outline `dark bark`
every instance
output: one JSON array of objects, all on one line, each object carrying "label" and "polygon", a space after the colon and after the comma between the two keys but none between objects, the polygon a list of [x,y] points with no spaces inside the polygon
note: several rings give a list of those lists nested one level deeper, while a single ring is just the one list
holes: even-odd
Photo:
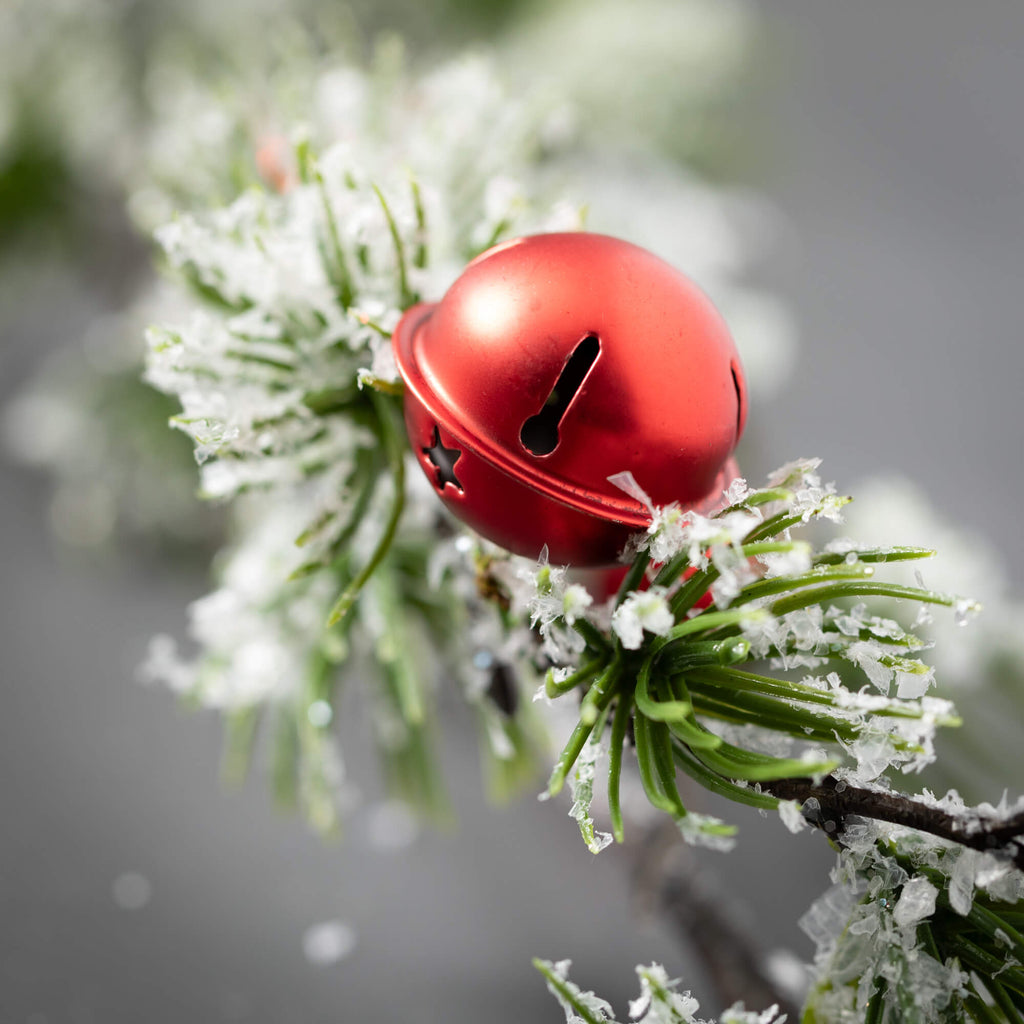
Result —
[{"label": "dark bark", "polygon": [[806,778],[785,779],[762,783],[762,789],[782,799],[796,800],[804,805],[804,817],[840,844],[846,816],[851,815],[889,822],[918,830],[972,849],[1006,855],[1018,869],[1024,870],[1024,812],[1001,820],[968,811],[956,814],[923,803],[903,794],[853,786],[827,775],[819,782]]}]

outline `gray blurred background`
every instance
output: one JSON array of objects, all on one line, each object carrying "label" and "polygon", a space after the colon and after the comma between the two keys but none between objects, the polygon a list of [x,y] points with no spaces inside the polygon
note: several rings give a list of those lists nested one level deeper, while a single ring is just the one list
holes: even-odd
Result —
[{"label": "gray blurred background", "polygon": [[[181,628],[184,604],[205,591],[202,572],[139,555],[100,565],[55,545],[46,522],[47,483],[5,462],[0,493],[4,579],[0,737],[0,1021],[39,1024],[138,1021],[559,1021],[561,1014],[528,962],[532,955],[575,958],[574,978],[611,999],[620,1013],[635,990],[631,964],[657,959],[700,991],[703,981],[697,962],[659,923],[634,912],[625,853],[586,854],[564,805],[525,799],[511,808],[491,809],[480,796],[474,740],[456,721],[446,735],[459,828],[390,852],[370,844],[368,810],[355,812],[343,842],[329,845],[274,808],[262,777],[231,793],[217,787],[220,723],[134,681],[134,670],[153,631]],[[764,1],[763,64],[749,110],[757,159],[744,178],[779,206],[784,227],[755,278],[791,300],[803,336],[797,368],[783,395],[751,412],[751,457],[762,470],[799,455],[821,455],[825,475],[847,486],[882,470],[912,475],[943,511],[995,541],[1014,580],[1024,573],[1019,395],[1024,379],[1020,306],[1024,237],[1024,8],[1012,0],[975,3]],[[0,398],[11,397],[45,351],[81,334],[96,315],[124,301],[143,253],[121,242],[87,260],[79,276],[21,279],[11,262],[1,291]],[[810,955],[794,921],[825,885],[830,856],[818,836],[790,837],[778,823],[728,807],[743,829],[735,854],[703,859],[748,906],[749,926],[768,948],[781,944]],[[309,946],[311,927],[335,920],[353,929],[356,947],[340,959]],[[342,729],[351,763],[369,760],[356,720]],[[1024,777],[1018,761],[1006,782]]]}]

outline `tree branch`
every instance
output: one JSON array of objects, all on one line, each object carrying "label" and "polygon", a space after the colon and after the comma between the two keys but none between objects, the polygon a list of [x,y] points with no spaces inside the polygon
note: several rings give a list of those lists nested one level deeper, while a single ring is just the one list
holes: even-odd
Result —
[{"label": "tree branch", "polygon": [[853,815],[885,821],[918,830],[975,850],[1006,854],[1018,869],[1024,870],[1024,812],[1002,820],[989,819],[976,813],[956,814],[925,804],[903,794],[876,790],[850,785],[829,775],[817,783],[809,778],[791,778],[762,783],[762,789],[779,798],[796,800],[803,804],[804,818],[841,844],[846,815]]}]

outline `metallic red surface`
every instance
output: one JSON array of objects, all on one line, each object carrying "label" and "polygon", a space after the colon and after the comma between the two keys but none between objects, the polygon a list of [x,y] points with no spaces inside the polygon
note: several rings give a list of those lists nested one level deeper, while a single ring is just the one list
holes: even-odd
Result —
[{"label": "metallic red surface", "polygon": [[655,503],[709,509],[736,473],[730,456],[744,427],[747,395],[739,357],[724,322],[705,295],[688,278],[646,250],[612,237],[585,233],[534,235],[501,244],[472,261],[438,304],[419,304],[406,312],[393,335],[396,359],[406,386],[405,417],[413,450],[447,506],[469,526],[507,549],[536,558],[545,544],[552,562],[589,566],[613,563],[629,534],[649,524],[648,509],[607,481],[610,476],[627,469]]}]

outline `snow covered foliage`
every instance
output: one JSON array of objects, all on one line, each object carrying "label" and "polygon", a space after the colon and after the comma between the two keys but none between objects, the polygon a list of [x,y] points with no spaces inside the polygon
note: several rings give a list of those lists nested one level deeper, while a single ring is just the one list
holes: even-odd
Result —
[{"label": "snow covered foliage", "polygon": [[[1024,874],[1003,856],[965,848],[908,828],[865,819],[849,820],[832,878],[834,886],[815,902],[800,923],[817,947],[814,982],[805,1008],[806,1022],[898,1021],[902,1024],[948,1021],[1018,1020],[1024,1008],[1024,937],[1021,933],[1021,901],[1024,897]],[[1010,808],[1005,799],[999,807],[979,807],[983,824],[996,827],[1024,809],[1024,800]],[[968,810],[954,791],[939,800],[926,793],[926,803],[962,817]]]},{"label": "snow covered foliage", "polygon": [[[638,965],[635,970],[642,989],[638,998],[629,1002],[628,1020],[642,1024],[714,1024],[713,1020],[697,1017],[701,1005],[689,991],[677,991],[678,980],[671,980],[663,966],[655,963],[647,966]],[[549,989],[563,1008],[567,1024],[617,1024],[611,1004],[592,993],[582,990],[567,977],[572,961],[566,960],[555,962],[537,959],[533,963],[545,978]],[[786,1017],[774,1006],[760,1012],[746,1010],[741,1003],[724,1010],[720,1018],[721,1024],[784,1024]]]},{"label": "snow covered foliage", "polygon": [[[927,645],[896,620],[872,614],[870,604],[880,597],[895,601],[912,621],[921,606],[960,606],[954,596],[885,581],[875,573],[886,564],[929,557],[929,550],[908,547],[816,549],[792,533],[813,520],[839,520],[846,499],[819,479],[817,459],[784,465],[761,490],[736,480],[723,497],[724,508],[710,517],[672,507],[654,508],[631,476],[614,481],[651,506],[651,525],[630,549],[636,552],[616,594],[605,601],[574,602],[574,616],[548,615],[543,627],[549,637],[559,629],[575,631],[579,642],[546,650],[561,663],[547,672],[546,693],[550,699],[574,692],[580,700],[578,719],[550,778],[549,793],[559,792],[580,754],[609,724],[608,805],[613,834],[621,841],[624,829],[619,790],[627,731],[631,727],[640,778],[650,804],[674,817],[685,837],[720,841],[727,828],[713,819],[696,830],[675,782],[679,770],[713,791],[760,808],[777,808],[780,802],[765,787],[775,779],[831,775],[847,784],[872,782],[893,768],[915,773],[933,760],[936,727],[958,722],[950,702],[927,694],[934,673],[917,655]],[[538,600],[521,573],[522,590],[509,594],[510,608],[529,608]]]},{"label": "snow covered foliage", "polygon": [[[427,811],[444,814],[430,749],[434,646],[452,649],[493,759],[492,788],[503,792],[521,775],[525,755],[535,744],[529,713],[505,715],[499,706],[521,705],[502,653],[474,638],[497,635],[494,609],[480,601],[467,610],[451,566],[474,572],[458,549],[441,540],[442,512],[417,474],[405,476],[406,444],[388,334],[402,311],[423,296],[439,295],[469,259],[504,236],[579,225],[579,214],[565,203],[532,203],[527,184],[543,124],[532,110],[502,93],[486,63],[462,58],[421,79],[386,80],[354,71],[331,83],[348,105],[350,135],[319,154],[304,142],[288,152],[296,175],[279,189],[252,188],[226,208],[180,216],[157,233],[168,261],[204,302],[182,323],[150,331],[146,378],[182,404],[174,421],[193,441],[205,496],[235,504],[234,541],[220,561],[221,587],[192,607],[191,633],[199,651],[183,659],[166,638],[156,644],[145,674],[241,720],[269,708],[283,723],[279,748],[293,753],[299,777],[335,741],[328,717],[310,710],[331,703],[338,667],[352,649],[377,663],[383,682],[370,696],[375,730],[394,789]],[[497,702],[488,695],[497,678],[507,692]]]},{"label": "snow covered foliage", "polygon": [[[440,295],[468,259],[502,237],[529,231],[579,226],[579,213],[558,203],[531,208],[525,184],[544,124],[532,111],[502,95],[485,62],[465,58],[419,80],[384,83],[354,70],[331,79],[332,90],[348,109],[345,137],[317,155],[303,143],[280,157],[294,172],[281,193],[252,188],[227,208],[180,216],[156,233],[169,263],[218,308],[197,310],[186,323],[152,331],[146,375],[153,386],[178,396],[184,408],[175,423],[192,436],[203,471],[203,488],[211,497],[226,498],[248,488],[291,488],[304,479],[328,472],[343,480],[352,474],[357,452],[377,452],[377,439],[356,411],[369,403],[361,389],[364,381],[395,382],[388,335],[402,310],[422,296]],[[334,507],[317,508],[319,541],[338,526],[345,487],[323,486],[322,491],[336,496]]]}]

